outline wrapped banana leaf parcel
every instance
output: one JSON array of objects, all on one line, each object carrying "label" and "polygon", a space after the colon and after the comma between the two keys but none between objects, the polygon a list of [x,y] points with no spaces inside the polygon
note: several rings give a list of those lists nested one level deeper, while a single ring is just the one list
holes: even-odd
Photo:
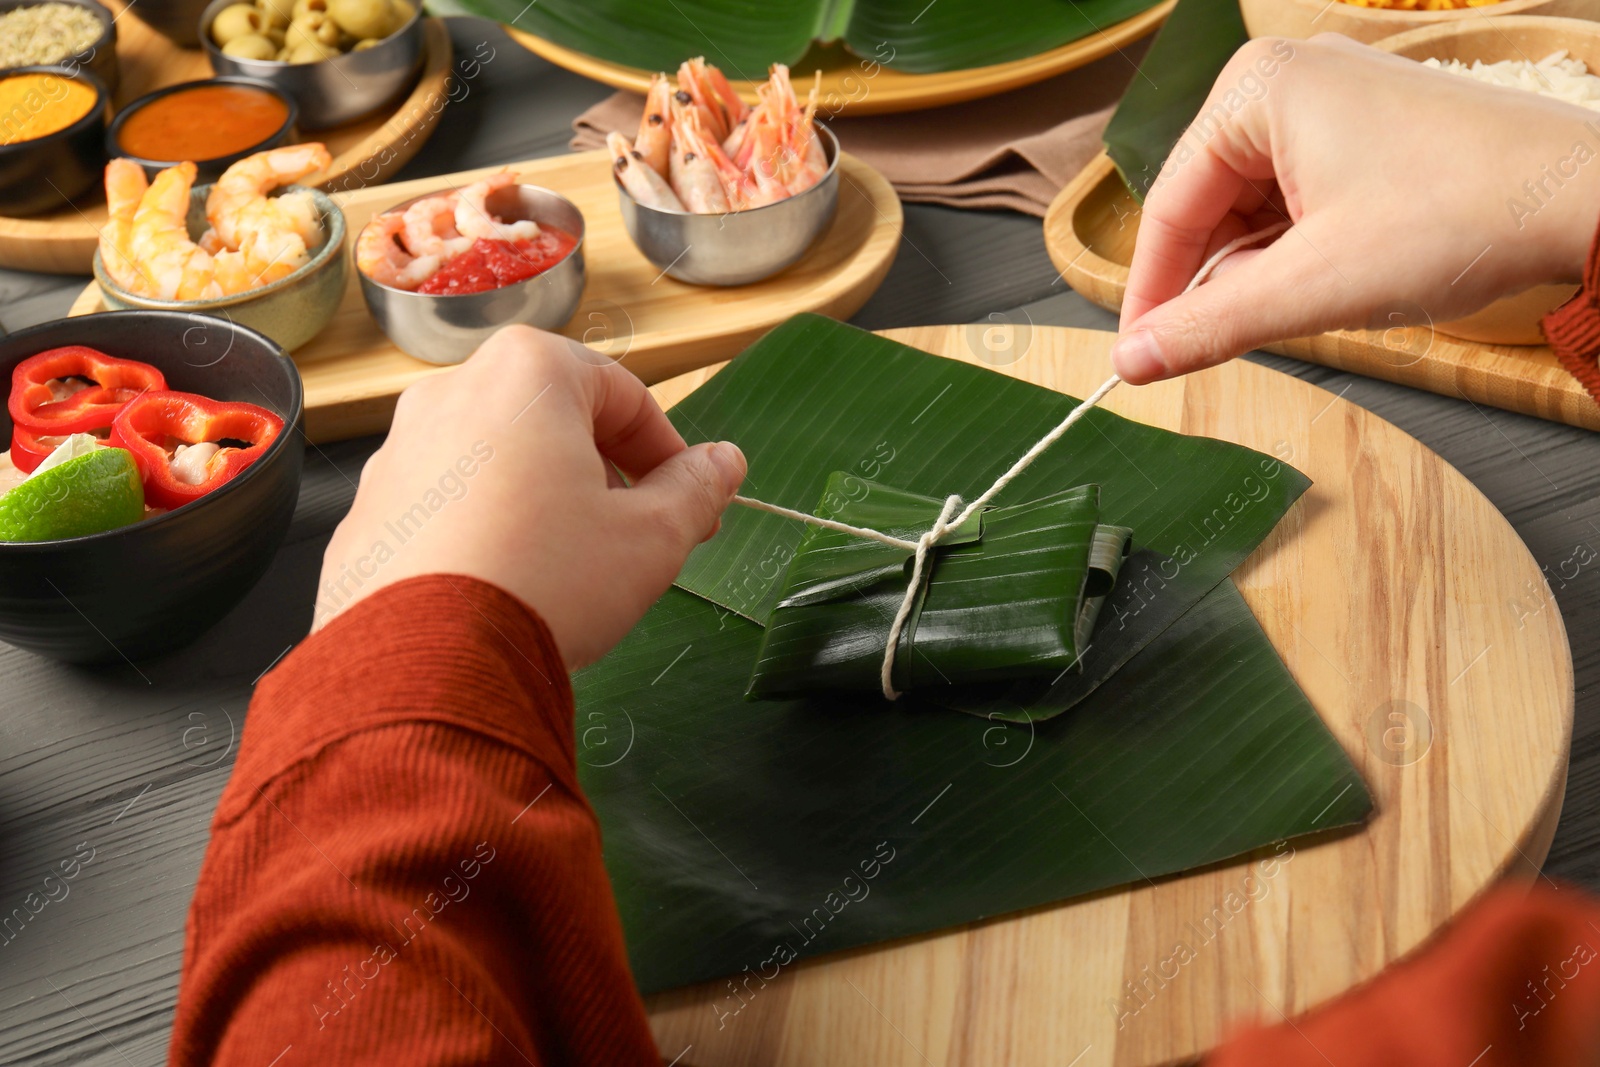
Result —
[{"label": "wrapped banana leaf parcel", "polygon": [[[1295,836],[1361,823],[1373,806],[1359,775],[1291,677],[1229,578],[1310,484],[1274,457],[1229,443],[1171,433],[1095,408],[988,502],[937,540],[913,585],[910,543],[973,500],[1079,404],[1074,398],[895,343],[818,316],[801,315],[776,328],[668,413],[688,441],[734,440],[750,461],[744,493],[768,504],[887,535],[882,541],[752,508],[730,507],[718,535],[697,549],[676,584],[609,656],[576,676],[580,776],[598,816],[636,980],[645,993],[728,975],[773,974],[798,959],[939,929],[1218,862]],[[893,625],[907,602],[887,681],[881,676]]]}]

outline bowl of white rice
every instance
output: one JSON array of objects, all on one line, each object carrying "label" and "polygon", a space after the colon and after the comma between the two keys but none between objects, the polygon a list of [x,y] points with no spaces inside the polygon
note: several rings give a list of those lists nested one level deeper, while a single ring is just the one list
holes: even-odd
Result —
[{"label": "bowl of white rice", "polygon": [[1300,39],[1331,31],[1367,43],[1426,26],[1483,23],[1486,17],[1533,15],[1600,19],[1600,0],[1240,0],[1241,16],[1250,37],[1270,36]]},{"label": "bowl of white rice", "polygon": [[[1510,92],[1535,92],[1595,111],[1586,153],[1574,166],[1600,157],[1600,21],[1534,16],[1512,16],[1473,22],[1456,22],[1417,29],[1376,42],[1375,47],[1419,62],[1442,73],[1501,87]],[[1578,291],[1575,285],[1541,285],[1499,300],[1466,318],[1434,325],[1439,334],[1492,344],[1532,345],[1545,343],[1539,320]],[[1558,192],[1562,175],[1540,171],[1507,209],[1534,214]]]}]

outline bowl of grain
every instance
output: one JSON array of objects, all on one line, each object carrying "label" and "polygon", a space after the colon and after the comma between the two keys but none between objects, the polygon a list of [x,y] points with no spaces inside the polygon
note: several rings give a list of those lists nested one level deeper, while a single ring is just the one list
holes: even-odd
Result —
[{"label": "bowl of grain", "polygon": [[1389,36],[1433,25],[1484,24],[1484,16],[1536,15],[1600,20],[1600,0],[1469,0],[1261,0],[1240,0],[1240,11],[1247,31],[1251,37],[1269,36],[1302,39],[1324,32],[1339,33],[1361,42],[1374,43]]},{"label": "bowl of grain", "polygon": [[0,0],[0,70],[29,66],[64,67],[71,71],[86,70],[97,78],[113,95],[117,90],[119,73],[116,52],[116,28],[114,19],[105,6],[93,0]]},{"label": "bowl of grain", "polygon": [[[1509,91],[1533,91],[1597,111],[1591,132],[1585,133],[1591,153],[1600,153],[1600,99],[1600,23],[1582,19],[1518,16],[1426,26],[1384,39],[1375,47],[1454,75],[1505,87]],[[1439,334],[1490,344],[1533,345],[1545,343],[1539,320],[1578,291],[1575,285],[1540,285],[1506,297],[1463,319],[1434,325]],[[1544,194],[1523,189],[1522,208],[1532,215],[1543,205]]]}]

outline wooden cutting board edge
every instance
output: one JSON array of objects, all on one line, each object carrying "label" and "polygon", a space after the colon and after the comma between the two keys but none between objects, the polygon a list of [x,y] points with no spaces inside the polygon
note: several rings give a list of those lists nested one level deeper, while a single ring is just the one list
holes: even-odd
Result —
[{"label": "wooden cutting board edge", "polygon": [[[739,1064],[1062,1064],[1148,1067],[1191,1060],[1241,1017],[1272,1023],[1324,1003],[1424,945],[1443,923],[1498,883],[1536,876],[1560,818],[1571,740],[1574,691],[1566,629],[1538,565],[1508,522],[1463,475],[1403,431],[1340,397],[1264,367],[1236,361],[1171,383],[1112,393],[1106,407],[1142,421],[1241,442],[1269,452],[1281,444],[1318,482],[1234,577],[1262,626],[1372,788],[1379,810],[1361,830],[1299,841],[1287,890],[1247,906],[1248,930],[1208,947],[1121,1030],[1107,1006],[1167,953],[1185,918],[1203,914],[1247,873],[1259,853],[1179,876],[936,933],[804,961],[745,1003],[721,982],[658,994],[646,1001],[663,1055],[705,1067]],[[1346,698],[1414,683],[1418,676],[1441,694],[1433,743],[1414,763],[1398,765],[1377,752]],[[1109,333],[1034,326],[1028,356],[1003,372],[1082,396],[1108,373]],[[974,360],[960,327],[920,327],[883,334],[946,357]],[[721,368],[709,367],[654,386],[658,401],[670,407]],[[1506,597],[1527,598],[1530,587],[1544,591],[1537,611],[1506,612]],[[1354,616],[1352,588],[1374,597],[1371,617]],[[1375,550],[1386,555],[1384,574],[1365,565]],[[1348,610],[1317,611],[1332,598]],[[1349,552],[1353,533],[1370,542]]]},{"label": "wooden cutting board edge", "polygon": [[[1600,407],[1544,346],[1496,346],[1465,341],[1434,333],[1424,355],[1416,356],[1409,350],[1384,347],[1382,331],[1336,331],[1266,346],[1267,351],[1480,404],[1593,430],[1600,430]],[[1110,158],[1102,151],[1062,189],[1048,209],[1044,224],[1046,248],[1066,283],[1090,301],[1113,312],[1119,309],[1129,273],[1125,260],[1137,225],[1137,205],[1127,196]],[[1107,214],[1116,221],[1118,232],[1088,230],[1095,222],[1106,223]]]}]

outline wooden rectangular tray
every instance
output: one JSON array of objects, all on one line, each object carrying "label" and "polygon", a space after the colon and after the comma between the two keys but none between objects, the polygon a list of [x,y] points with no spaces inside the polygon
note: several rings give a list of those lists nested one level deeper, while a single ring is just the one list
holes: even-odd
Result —
[{"label": "wooden rectangular tray", "polygon": [[[1267,346],[1268,351],[1497,408],[1600,431],[1600,407],[1557,361],[1548,346],[1491,345],[1455,339],[1414,323],[1392,331],[1337,331]],[[1102,152],[1062,190],[1050,206],[1044,225],[1047,250],[1066,282],[1087,299],[1110,310],[1119,309],[1127,281],[1141,211],[1106,155]]]},{"label": "wooden rectangular tray", "polygon": [[[623,227],[608,153],[604,150],[511,164],[523,181],[544,186],[570,198],[584,215],[587,283],[581,307],[561,332],[617,360],[648,384],[730,358],[763,333],[793,314],[811,310],[844,319],[855,312],[879,285],[894,259],[902,227],[901,205],[888,181],[849,153],[840,156],[838,210],[832,223],[799,263],[766,282],[734,288],[694,287],[666,276],[637,250]],[[393,346],[369,316],[353,269],[345,296],[331,324],[293,355],[306,387],[306,434],[312,442],[338,440],[386,430],[399,392],[414,381],[445,369],[410,357]],[[351,241],[374,213],[428,191],[459,187],[502,168],[492,167],[359,190],[335,197],[345,214]],[[105,310],[98,285],[92,283],[75,301],[70,316]]]}]

